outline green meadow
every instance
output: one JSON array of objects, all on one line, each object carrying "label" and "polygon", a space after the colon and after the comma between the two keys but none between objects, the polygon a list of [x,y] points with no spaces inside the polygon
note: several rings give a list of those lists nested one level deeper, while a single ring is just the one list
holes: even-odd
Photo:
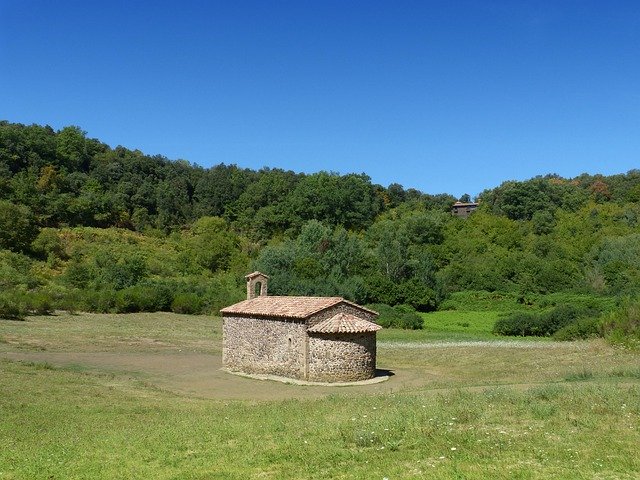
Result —
[{"label": "green meadow", "polygon": [[169,314],[97,315],[93,314],[29,317],[27,321],[0,321],[0,479],[265,479],[379,479],[422,478],[439,479],[636,478],[640,467],[640,357],[638,353],[610,346],[601,339],[577,342],[510,340],[488,337],[493,312],[441,312],[425,316],[426,329],[419,331],[382,330],[378,343],[378,366],[393,373],[388,381],[374,385],[347,387],[299,386],[237,377],[220,371],[221,327],[220,318]]}]

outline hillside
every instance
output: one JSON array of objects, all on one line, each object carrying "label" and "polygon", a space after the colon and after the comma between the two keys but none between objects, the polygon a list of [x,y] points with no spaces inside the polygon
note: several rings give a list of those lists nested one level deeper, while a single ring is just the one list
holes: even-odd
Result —
[{"label": "hillside", "polygon": [[521,182],[508,181],[479,195],[480,208],[467,219],[456,218],[448,212],[455,198],[446,194],[431,195],[393,183],[387,187],[373,184],[367,174],[303,173],[264,168],[258,171],[222,164],[207,168],[119,147],[112,148],[96,139],[89,139],[78,126],[55,131],[47,126],[13,124],[0,121],[0,264],[3,301],[40,311],[56,307],[100,311],[173,310],[184,312],[212,311],[242,296],[242,275],[251,268],[269,272],[273,294],[341,295],[361,303],[406,304],[422,312],[437,309],[456,291],[505,292],[525,306],[546,295],[559,293],[632,298],[637,294],[640,277],[640,170],[612,176],[584,175],[568,180],[553,174]]}]

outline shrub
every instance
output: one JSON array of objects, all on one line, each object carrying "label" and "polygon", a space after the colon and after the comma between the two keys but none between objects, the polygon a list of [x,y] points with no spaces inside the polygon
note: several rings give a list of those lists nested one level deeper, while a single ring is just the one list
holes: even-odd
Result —
[{"label": "shrub", "polygon": [[174,291],[169,284],[156,282],[144,282],[132,288],[138,290],[140,310],[148,312],[163,311],[169,311],[174,297]]},{"label": "shrub", "polygon": [[140,311],[137,293],[134,288],[128,288],[115,292],[114,309],[116,313],[134,313]]},{"label": "shrub", "polygon": [[41,281],[33,275],[32,270],[34,263],[30,258],[25,255],[4,250],[0,250],[0,291],[4,291],[13,290],[17,288],[23,290],[36,288]]},{"label": "shrub", "polygon": [[398,305],[393,307],[385,304],[372,304],[367,307],[376,311],[380,314],[376,321],[376,323],[386,328],[417,329],[423,329],[423,318],[416,312],[414,308],[408,305]]},{"label": "shrub", "polygon": [[23,299],[25,308],[30,312],[37,315],[48,315],[52,314],[54,310],[53,303],[51,296],[44,292],[34,292],[24,295]]},{"label": "shrub", "polygon": [[539,336],[541,331],[540,324],[540,316],[541,315],[529,312],[515,312],[498,319],[495,324],[493,329],[493,333],[498,335],[513,336]]},{"label": "shrub", "polygon": [[[575,323],[580,319],[591,319],[595,318],[599,315],[598,311],[582,307],[578,307],[571,305],[561,305],[547,312],[514,312],[506,316],[499,319],[496,323],[493,330],[494,334],[513,336],[550,336],[554,334],[558,331]],[[578,330],[571,330],[564,334],[560,335],[578,334]],[[591,328],[586,323],[575,328]]]},{"label": "shrub", "polygon": [[118,313],[149,312],[164,311],[169,310],[173,297],[171,291],[163,285],[136,285],[116,292],[115,301],[115,311]]},{"label": "shrub", "polygon": [[570,305],[581,308],[600,311],[601,312],[612,310],[615,306],[616,301],[614,297],[608,297],[592,295],[561,292],[557,292],[542,296],[537,304],[541,308],[545,308],[556,307],[560,305]]},{"label": "shrub", "polygon": [[451,293],[447,299],[440,304],[439,310],[477,311],[512,311],[521,308],[517,295],[515,293],[499,292],[477,291],[463,291]]},{"label": "shrub", "polygon": [[77,311],[86,309],[85,305],[82,298],[81,292],[75,290],[56,296],[55,299],[55,305],[57,309],[64,310],[71,314],[75,314]]},{"label": "shrub", "polygon": [[601,336],[601,321],[599,317],[583,317],[561,328],[553,334],[553,338],[557,340],[564,341],[592,338]]},{"label": "shrub", "polygon": [[604,335],[610,342],[634,348],[640,348],[640,303],[637,301],[631,301],[627,300],[620,308],[612,312],[604,318],[602,325],[602,330]]},{"label": "shrub", "polygon": [[147,271],[146,260],[140,255],[134,255],[117,261],[107,255],[97,261],[102,269],[101,275],[101,279],[104,284],[111,285],[114,289],[119,290],[135,285],[147,275]]},{"label": "shrub", "polygon": [[402,294],[404,298],[404,303],[409,305],[418,311],[425,312],[432,311],[436,309],[437,304],[435,291],[422,283],[414,279],[403,283],[401,287]]},{"label": "shrub", "polygon": [[590,312],[585,309],[576,307],[572,305],[561,305],[546,313],[540,314],[540,329],[542,333],[542,336],[549,336],[564,327],[574,322],[579,318],[588,316]]},{"label": "shrub", "polygon": [[0,295],[0,318],[12,320],[24,320],[27,313],[27,310],[24,304],[17,299],[11,296],[7,295]]},{"label": "shrub", "polygon": [[17,205],[5,200],[0,200],[0,248],[11,250],[17,252],[24,252],[28,251],[31,244],[38,234],[38,229],[35,217],[33,213],[29,207],[22,205]]},{"label": "shrub", "polygon": [[202,313],[203,307],[203,303],[198,295],[193,293],[180,293],[175,296],[171,305],[171,309],[174,313],[189,314],[197,314]]},{"label": "shrub", "polygon": [[84,307],[83,310],[99,313],[108,313],[114,311],[116,300],[116,291],[109,289],[102,290],[90,290],[82,292],[81,302]]},{"label": "shrub", "polygon": [[68,285],[81,289],[86,288],[94,276],[94,273],[89,265],[81,261],[79,257],[74,257],[68,264],[63,276],[64,279]]},{"label": "shrub", "polygon": [[63,259],[65,257],[64,246],[56,230],[52,228],[42,229],[31,245],[32,250],[40,256],[40,258],[45,259],[51,257]]}]

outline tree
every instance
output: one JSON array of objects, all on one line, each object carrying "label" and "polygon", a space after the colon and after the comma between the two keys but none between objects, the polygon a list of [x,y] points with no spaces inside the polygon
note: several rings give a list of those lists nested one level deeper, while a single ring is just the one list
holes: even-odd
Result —
[{"label": "tree", "polygon": [[306,176],[299,181],[295,189],[290,195],[288,201],[291,213],[294,217],[293,224],[299,227],[307,220],[318,220],[333,226],[341,225],[348,229],[361,230],[372,224],[375,217],[382,209],[382,199],[375,193],[375,189],[366,175],[357,175],[353,174],[342,176],[334,173],[320,172],[315,174]]},{"label": "tree", "polygon": [[87,168],[89,159],[87,150],[86,139],[86,133],[76,126],[68,126],[59,131],[56,138],[57,145],[56,148],[56,154],[60,164],[65,167],[68,171],[84,170]]},{"label": "tree", "polygon": [[224,219],[217,217],[202,217],[192,225],[190,234],[183,241],[183,259],[186,264],[193,263],[200,269],[205,269],[212,273],[220,271],[227,271],[232,265],[235,260],[246,265],[246,259],[241,259],[241,253],[239,247],[239,240],[235,234],[230,231]]},{"label": "tree", "polygon": [[16,205],[10,202],[4,200],[0,200],[0,248],[11,250],[15,252],[24,252],[28,251],[32,242],[38,234],[38,230],[33,213],[29,207],[22,205]]}]

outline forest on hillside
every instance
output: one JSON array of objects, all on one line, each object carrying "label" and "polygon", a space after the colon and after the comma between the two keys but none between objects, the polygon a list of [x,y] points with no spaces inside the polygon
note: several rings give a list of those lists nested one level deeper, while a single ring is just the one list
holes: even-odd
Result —
[{"label": "forest on hillside", "polygon": [[479,195],[480,208],[466,219],[451,215],[451,206],[457,199],[447,194],[429,194],[397,184],[375,185],[366,174],[302,173],[267,168],[252,170],[222,163],[208,168],[103,143],[87,137],[81,128],[70,126],[57,131],[47,126],[25,125],[1,121],[0,130],[0,308],[7,316],[60,309],[99,311],[146,311],[213,312],[244,297],[244,274],[255,268],[271,275],[271,294],[338,295],[363,304],[401,306],[405,310],[428,311],[443,308],[470,292],[509,296],[526,306],[550,294],[615,299],[620,304],[636,297],[640,288],[640,170],[609,176],[584,174],[570,179],[551,174],[524,181],[507,181]]}]

